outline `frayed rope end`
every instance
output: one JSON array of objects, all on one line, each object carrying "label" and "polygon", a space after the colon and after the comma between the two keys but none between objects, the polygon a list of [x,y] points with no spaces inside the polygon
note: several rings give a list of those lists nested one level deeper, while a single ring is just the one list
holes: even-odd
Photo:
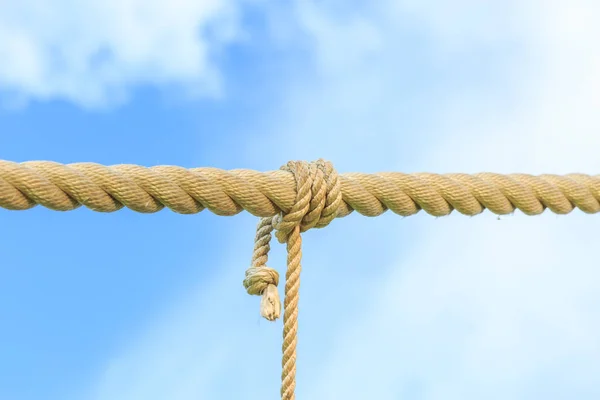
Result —
[{"label": "frayed rope end", "polygon": [[262,295],[260,307],[261,316],[270,321],[274,321],[281,316],[281,303],[277,288],[279,280],[279,274],[274,270],[265,266],[259,267],[251,267],[246,272],[246,277],[244,281],[244,286],[250,295]]},{"label": "frayed rope end", "polygon": [[274,321],[280,317],[281,311],[281,303],[276,285],[269,284],[262,294],[260,309],[261,316],[270,321]]}]

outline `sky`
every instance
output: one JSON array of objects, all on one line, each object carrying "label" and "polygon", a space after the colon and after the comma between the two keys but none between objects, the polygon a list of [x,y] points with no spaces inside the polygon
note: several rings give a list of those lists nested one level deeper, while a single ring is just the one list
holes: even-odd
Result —
[{"label": "sky", "polygon": [[[600,172],[600,46],[600,5],[593,0],[422,1],[341,1],[117,0],[0,2],[0,159],[13,161],[48,160],[63,163],[81,162],[275,170],[290,160],[329,159],[339,172],[588,173]],[[600,285],[596,233],[600,217],[576,211],[568,215],[525,216],[521,212],[499,217],[487,211],[472,218],[455,213],[439,219],[423,213],[404,218],[389,212],[374,219],[354,214],[303,234],[303,269],[300,299],[297,399],[464,400],[477,399],[600,399]],[[0,210],[0,400],[119,400],[278,399],[282,323],[260,319],[259,298],[246,295],[242,282],[251,257],[257,218],[247,213],[225,218],[207,212],[182,216],[168,210],[146,215],[125,210],[103,215],[83,208],[63,213],[38,207],[27,211]],[[285,247],[275,244],[269,266],[285,271]]]}]

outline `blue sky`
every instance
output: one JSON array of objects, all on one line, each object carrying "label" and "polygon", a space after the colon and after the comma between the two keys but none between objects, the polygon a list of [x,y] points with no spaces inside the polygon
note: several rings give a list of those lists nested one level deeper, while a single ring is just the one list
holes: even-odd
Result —
[{"label": "blue sky", "polygon": [[[365,3],[299,1],[282,4],[259,1],[53,1],[26,0],[0,3],[0,160],[117,163],[272,170],[292,159],[329,158],[340,172],[453,172],[598,173],[600,140],[600,51],[598,47],[600,7],[592,1],[385,1]],[[598,216],[575,212],[566,216],[483,215],[434,218],[423,213],[405,219],[389,213],[375,219],[353,215],[305,234],[301,295],[297,398],[302,399],[597,399],[600,395],[600,311],[600,274],[596,257]],[[281,325],[259,319],[259,298],[247,296],[241,284],[251,256],[256,218],[246,213],[224,219],[206,212],[186,217],[166,210],[147,216],[126,210],[106,215],[83,209],[61,213],[39,207],[25,212],[0,211],[0,273],[0,400],[117,400],[278,399]],[[284,272],[284,246],[273,246],[271,266]]]}]

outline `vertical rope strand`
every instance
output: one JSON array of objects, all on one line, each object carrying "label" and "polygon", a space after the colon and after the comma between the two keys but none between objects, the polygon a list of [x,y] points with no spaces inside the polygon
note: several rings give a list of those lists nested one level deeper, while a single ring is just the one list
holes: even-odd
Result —
[{"label": "vertical rope strand", "polygon": [[302,239],[300,232],[300,226],[296,226],[290,234],[287,241],[287,266],[285,290],[284,311],[283,343],[282,348],[282,375],[281,396],[282,400],[295,400],[296,372],[296,355],[298,324],[298,310],[300,279],[302,250],[301,251]]},{"label": "vertical rope strand", "polygon": [[268,320],[273,321],[280,317],[281,308],[281,304],[277,290],[277,286],[279,282],[279,275],[277,271],[267,266],[268,257],[268,253],[270,249],[271,234],[274,228],[272,217],[260,218],[256,233],[254,248],[251,265],[246,271],[246,277],[243,284],[249,294],[262,296],[260,310],[261,315]]}]

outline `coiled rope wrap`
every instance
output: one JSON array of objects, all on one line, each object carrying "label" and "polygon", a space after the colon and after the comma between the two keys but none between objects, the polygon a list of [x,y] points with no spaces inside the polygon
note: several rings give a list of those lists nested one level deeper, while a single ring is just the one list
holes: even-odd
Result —
[{"label": "coiled rope wrap", "polygon": [[454,209],[465,215],[477,215],[487,208],[495,214],[504,215],[518,209],[528,215],[539,215],[547,208],[558,214],[566,214],[577,208],[586,213],[598,213],[600,209],[600,175],[569,174],[564,176],[484,173],[477,174],[383,173],[372,174],[352,173],[337,175],[330,163],[320,160],[312,163],[290,162],[280,170],[263,173],[250,170],[222,170],[214,168],[185,168],[173,166],[142,167],[135,165],[104,166],[92,163],[62,164],[44,161],[17,163],[0,160],[0,208],[23,211],[39,204],[54,210],[67,211],[83,205],[95,211],[112,212],[127,207],[137,212],[154,213],[165,207],[182,214],[198,213],[206,208],[218,215],[234,215],[244,210],[262,218],[257,228],[251,267],[246,272],[245,286],[250,294],[262,295],[261,314],[271,321],[279,317],[281,306],[276,287],[279,279],[277,272],[266,266],[272,230],[276,230],[278,241],[286,243],[288,252],[285,295],[282,388],[281,393],[284,400],[294,399],[298,293],[301,255],[301,233],[313,227],[324,227],[337,217],[343,217],[355,211],[367,216],[377,216],[389,209],[402,216],[413,215],[421,209],[434,216],[449,215]]}]

